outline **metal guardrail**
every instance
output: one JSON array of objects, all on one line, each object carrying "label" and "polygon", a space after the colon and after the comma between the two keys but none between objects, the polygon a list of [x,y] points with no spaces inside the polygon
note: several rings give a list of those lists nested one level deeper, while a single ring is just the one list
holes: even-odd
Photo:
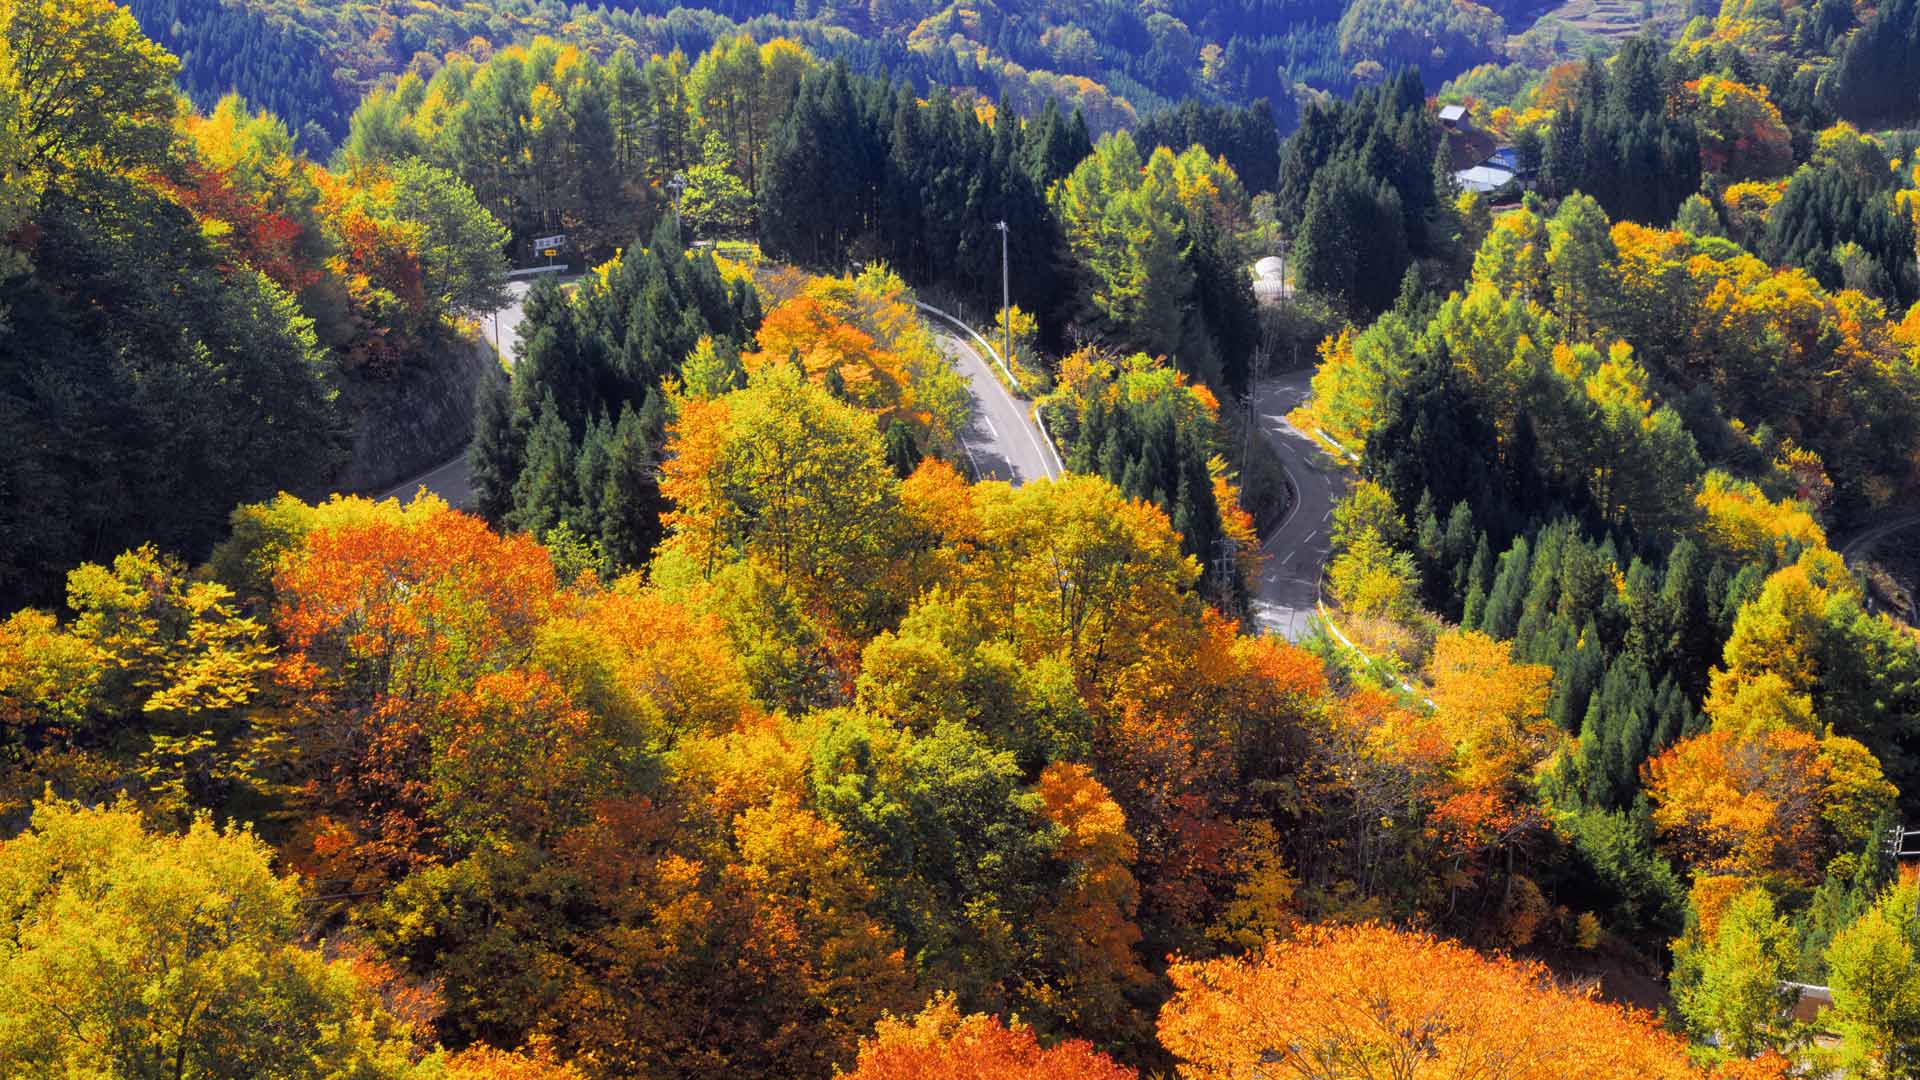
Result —
[{"label": "metal guardrail", "polygon": [[1044,418],[1044,405],[1036,401],[1033,406],[1033,415],[1043,437],[1045,450],[1053,459],[1053,474],[1056,478],[1066,472],[1063,462]]},{"label": "metal guardrail", "polygon": [[1322,430],[1317,425],[1312,428],[1313,435],[1331,447],[1338,453],[1349,460],[1357,462],[1361,459],[1359,455],[1350,450]]},{"label": "metal guardrail", "polygon": [[[1019,380],[1015,377],[1007,363],[986,339],[968,324],[957,317],[937,307],[915,299],[914,304],[922,310],[943,319],[964,331],[985,350],[987,354],[1006,376],[1010,396],[1018,396]],[[1065,472],[1063,460],[1041,415],[1041,407],[1036,403],[1033,407],[1034,416],[1043,442],[1043,458],[1050,456],[1052,460],[1052,474],[1057,476]]]},{"label": "metal guardrail", "polygon": [[[1323,565],[1320,577],[1316,581],[1316,610],[1322,624],[1338,642],[1358,656],[1369,667],[1375,666],[1378,662],[1343,633],[1324,604],[1323,589],[1326,569]],[[1437,708],[1435,702],[1406,680],[1393,675],[1394,680],[1402,690],[1424,702],[1430,708]]]},{"label": "metal guardrail", "polygon": [[[1315,609],[1321,624],[1338,643],[1355,654],[1370,668],[1380,663],[1350,639],[1339,627],[1324,602],[1324,584],[1329,564],[1323,564],[1315,585]],[[1315,426],[1310,433],[1348,459],[1358,461],[1358,456]],[[1431,708],[1436,707],[1434,701],[1409,682],[1396,676],[1392,677],[1403,691],[1419,699]],[[1282,461],[1282,471],[1298,499],[1298,481]]]},{"label": "metal guardrail", "polygon": [[1907,858],[1920,858],[1920,829],[1909,829],[1897,827],[1889,831],[1887,839],[1888,852],[1896,859]]}]

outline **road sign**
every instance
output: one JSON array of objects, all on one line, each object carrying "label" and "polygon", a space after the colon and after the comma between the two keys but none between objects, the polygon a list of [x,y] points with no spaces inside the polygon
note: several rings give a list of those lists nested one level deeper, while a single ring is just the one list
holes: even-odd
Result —
[{"label": "road sign", "polygon": [[[537,249],[556,249],[565,245],[567,238],[565,234],[537,238],[533,242],[533,246]],[[554,253],[550,251],[546,253],[550,255]]]},{"label": "road sign", "polygon": [[553,247],[548,247],[542,251],[544,256],[551,258],[557,256],[559,253],[558,249]]}]

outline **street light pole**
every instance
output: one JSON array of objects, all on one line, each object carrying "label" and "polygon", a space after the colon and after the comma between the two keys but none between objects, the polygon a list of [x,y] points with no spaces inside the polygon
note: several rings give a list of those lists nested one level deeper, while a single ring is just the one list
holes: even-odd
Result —
[{"label": "street light pole", "polygon": [[1004,360],[1010,374],[1012,370],[1013,358],[1011,333],[1010,296],[1008,250],[1009,225],[1004,219],[995,224],[1002,237],[1003,301],[1002,309]]}]

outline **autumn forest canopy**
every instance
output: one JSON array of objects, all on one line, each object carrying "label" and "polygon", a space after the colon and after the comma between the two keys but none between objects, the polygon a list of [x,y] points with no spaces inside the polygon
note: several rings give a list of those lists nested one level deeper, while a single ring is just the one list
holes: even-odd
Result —
[{"label": "autumn forest canopy", "polygon": [[[1460,1077],[1731,1080],[1920,1076],[1920,898],[1899,833],[1920,819],[1920,7],[1910,0],[1525,8],[1401,0],[1028,4],[718,0],[709,6],[231,0],[0,0],[0,1076],[464,1080]],[[995,443],[1030,435],[1045,476],[997,460]]]}]

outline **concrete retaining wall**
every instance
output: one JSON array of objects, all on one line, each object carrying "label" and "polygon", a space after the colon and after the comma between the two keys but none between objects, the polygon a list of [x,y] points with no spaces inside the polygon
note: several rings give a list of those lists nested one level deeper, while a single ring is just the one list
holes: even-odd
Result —
[{"label": "concrete retaining wall", "polygon": [[496,362],[492,348],[477,339],[457,339],[431,359],[389,379],[347,386],[341,396],[342,412],[350,418],[350,459],[333,486],[335,490],[372,493],[384,490],[449,459],[470,442],[473,434],[475,390],[486,366]]}]

